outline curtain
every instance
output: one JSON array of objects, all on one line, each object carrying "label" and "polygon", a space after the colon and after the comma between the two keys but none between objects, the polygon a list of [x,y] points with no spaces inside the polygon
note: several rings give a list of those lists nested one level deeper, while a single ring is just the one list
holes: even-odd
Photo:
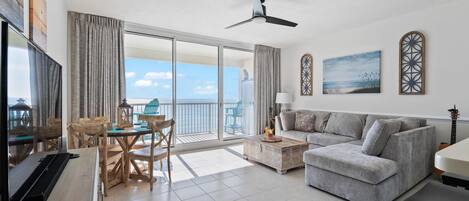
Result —
[{"label": "curtain", "polygon": [[31,101],[33,108],[33,119],[36,125],[40,127],[46,126],[48,118],[61,118],[62,109],[61,100],[61,86],[62,78],[60,65],[52,60],[52,59],[45,54],[39,51],[33,46],[29,45],[28,48],[28,52],[30,69],[29,74],[30,72],[31,97]]},{"label": "curtain", "polygon": [[85,117],[91,117],[104,116],[112,121],[116,120],[117,107],[125,94],[124,43],[123,45],[124,29],[124,22],[120,20],[99,16],[73,12],[68,12],[69,27],[71,71],[71,109],[72,121]]},{"label": "curtain", "polygon": [[258,131],[258,134],[262,133],[264,128],[270,124],[270,110],[272,109],[275,115],[278,110],[277,106],[275,103],[276,92],[280,92],[281,87],[280,76],[280,49],[261,45],[256,45],[254,53],[254,73],[255,79],[254,83],[255,103],[256,127]]}]

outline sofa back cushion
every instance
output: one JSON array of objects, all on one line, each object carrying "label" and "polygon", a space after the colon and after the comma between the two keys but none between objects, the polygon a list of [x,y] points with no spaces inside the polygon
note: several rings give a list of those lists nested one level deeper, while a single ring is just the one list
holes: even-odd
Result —
[{"label": "sofa back cushion", "polygon": [[282,129],[286,131],[290,130],[294,130],[295,129],[296,113],[297,112],[292,111],[288,111],[286,112],[281,112],[279,116],[280,116],[280,118]]},{"label": "sofa back cushion", "polygon": [[360,139],[362,134],[363,128],[365,124],[366,116],[368,115],[363,114],[341,113],[337,113],[335,112],[331,114],[326,126],[324,132],[347,136],[352,137],[358,139]]},{"label": "sofa back cushion", "polygon": [[371,114],[367,116],[365,125],[363,129],[362,138],[360,139],[364,140],[369,130],[372,126],[376,120],[381,119],[388,119],[399,118],[395,116],[385,115],[375,115]]},{"label": "sofa back cushion", "polygon": [[317,132],[324,132],[327,122],[330,116],[331,112],[321,111],[300,110],[299,110],[298,112],[315,114],[313,115],[315,116],[314,127],[314,131]]},{"label": "sofa back cushion", "polygon": [[362,146],[362,152],[366,154],[371,155],[377,156],[381,154],[387,143],[391,135],[395,133],[398,133],[401,127],[401,120],[395,119],[389,119],[385,120],[383,119],[379,119],[374,122],[372,126],[368,131],[367,135]]},{"label": "sofa back cushion", "polygon": [[294,126],[296,131],[309,132],[313,132],[314,130],[315,116],[313,113],[309,113],[297,112],[296,115],[295,122],[295,126]]},{"label": "sofa back cushion", "polygon": [[386,115],[371,115],[371,114],[367,116],[365,125],[363,129],[362,140],[366,140],[365,139],[369,130],[377,119],[398,119],[402,122],[401,125],[399,132],[410,130],[417,128],[426,126],[426,120],[421,118],[406,117],[402,117]]},{"label": "sofa back cushion", "polygon": [[401,121],[402,124],[401,125],[400,132],[402,132],[418,128],[426,126],[426,120],[421,118],[405,117],[399,117],[401,118],[396,118]]}]

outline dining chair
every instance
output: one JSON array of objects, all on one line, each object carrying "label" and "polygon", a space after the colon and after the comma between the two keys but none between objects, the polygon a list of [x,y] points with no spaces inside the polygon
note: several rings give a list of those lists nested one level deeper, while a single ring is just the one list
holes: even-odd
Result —
[{"label": "dining chair", "polygon": [[[40,147],[41,148],[43,149],[40,151],[55,151],[59,149],[60,147],[61,140],[62,136],[62,120],[58,118],[55,118],[51,117],[47,119],[47,123],[45,127],[42,127],[38,128],[38,131],[33,140],[34,147],[34,151],[38,153]],[[43,146],[39,147],[40,144]]]},{"label": "dining chair", "polygon": [[[171,144],[174,132],[175,123],[176,122],[172,119],[164,121],[155,121],[150,124],[150,128],[152,129],[151,142],[150,146],[139,150],[131,151],[129,155],[131,163],[135,166],[137,160],[140,161],[144,161],[148,163],[149,178],[147,178],[150,184],[150,192],[153,188],[154,179],[153,174],[154,161],[161,161],[165,159],[167,160],[167,166],[168,172],[169,182],[171,182],[171,166],[170,160]],[[136,167],[136,172],[140,177],[144,177],[143,172]],[[158,132],[159,136],[156,136]]]},{"label": "dining chair", "polygon": [[[146,114],[139,114],[138,117],[138,121],[142,122],[146,122],[149,125],[153,124],[155,122],[160,121],[164,121],[166,116],[164,115]],[[142,144],[146,145],[145,144],[145,137],[147,136],[143,135],[145,136],[141,136]]]},{"label": "dining chair", "polygon": [[[119,166],[122,166],[122,150],[116,150],[108,148],[107,129],[106,124],[101,121],[96,121],[94,122],[86,120],[87,121],[80,121],[76,123],[70,123],[68,127],[69,135],[73,138],[69,140],[77,140],[80,149],[81,148],[98,147],[100,159],[101,176],[104,186],[104,195],[107,196],[107,191],[109,188],[109,173],[113,173],[119,170]],[[108,167],[114,165],[111,172],[108,171]]]}]

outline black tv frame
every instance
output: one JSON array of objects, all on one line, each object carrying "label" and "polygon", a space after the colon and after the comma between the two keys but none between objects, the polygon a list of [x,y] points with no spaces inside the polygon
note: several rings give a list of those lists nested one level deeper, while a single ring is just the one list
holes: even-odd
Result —
[{"label": "black tv frame", "polygon": [[8,73],[7,71],[8,59],[8,31],[9,27],[7,22],[1,20],[1,45],[0,49],[1,53],[0,58],[0,107],[0,175],[1,181],[0,186],[1,194],[0,201],[7,201],[10,199],[9,194],[9,183],[8,174],[9,170],[8,157],[8,127],[7,129],[8,122],[7,118],[8,118],[7,110],[8,106],[8,93],[7,95],[8,81],[7,77]]},{"label": "black tv frame", "polygon": [[[8,156],[9,152],[8,135],[8,38],[10,28],[11,29],[22,36],[22,32],[16,27],[9,23],[9,21],[2,18],[0,18],[1,25],[0,36],[0,74],[0,193],[0,201],[9,201],[12,199],[12,195],[10,191],[10,184],[8,176],[9,174],[9,163]],[[44,55],[59,65],[61,76],[63,78],[62,70],[63,66],[49,55],[33,41],[23,36],[27,43],[35,48],[39,51],[44,53]],[[67,153],[66,140],[62,132],[61,144],[60,142],[58,153]],[[63,169],[56,173],[60,176]],[[43,185],[38,188],[44,188],[48,186]],[[52,188],[55,184],[56,180],[52,183]],[[64,84],[61,82],[61,91]],[[64,118],[62,110],[61,118]],[[73,159],[78,156],[72,156]]]}]

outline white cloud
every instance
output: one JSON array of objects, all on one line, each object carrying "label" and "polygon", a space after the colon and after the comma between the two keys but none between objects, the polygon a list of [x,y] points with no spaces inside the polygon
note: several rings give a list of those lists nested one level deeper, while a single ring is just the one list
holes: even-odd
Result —
[{"label": "white cloud", "polygon": [[148,87],[153,85],[153,82],[150,80],[137,80],[134,84],[135,86],[140,87]]},{"label": "white cloud", "polygon": [[155,82],[153,82],[153,86],[158,87],[159,85],[159,83]]},{"label": "white cloud", "polygon": [[214,85],[207,85],[205,86],[199,86],[195,87],[193,91],[195,92],[193,93],[205,95],[213,94],[217,93],[218,90],[217,89]]},{"label": "white cloud", "polygon": [[136,76],[136,73],[134,72],[126,72],[125,75],[126,78],[131,78]]},{"label": "white cloud", "polygon": [[166,84],[162,86],[164,87],[162,88],[169,89],[171,88],[171,85]]},{"label": "white cloud", "polygon": [[168,72],[170,71],[166,72],[149,72],[144,75],[144,78],[147,79],[153,80],[158,79],[172,79],[172,72]]}]

